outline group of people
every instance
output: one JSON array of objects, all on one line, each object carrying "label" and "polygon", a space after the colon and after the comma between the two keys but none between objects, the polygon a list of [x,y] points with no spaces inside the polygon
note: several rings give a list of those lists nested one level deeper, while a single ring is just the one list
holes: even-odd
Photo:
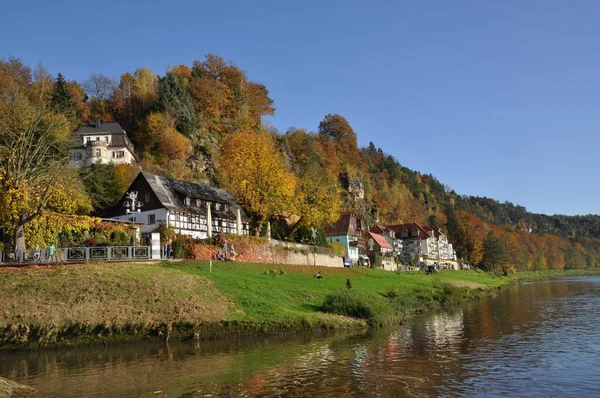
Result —
[{"label": "group of people", "polygon": [[235,261],[237,254],[234,247],[232,243],[231,243],[226,240],[224,240],[221,244],[218,252],[213,255],[213,259],[217,260],[226,261]]},{"label": "group of people", "polygon": [[[34,263],[45,262],[56,262],[59,260],[57,257],[58,252],[54,244],[50,244],[47,248],[43,249],[40,248],[40,245],[36,245],[36,246],[32,251],[32,255]],[[15,250],[15,259],[18,263],[22,263],[25,259],[25,253],[20,250]]]}]

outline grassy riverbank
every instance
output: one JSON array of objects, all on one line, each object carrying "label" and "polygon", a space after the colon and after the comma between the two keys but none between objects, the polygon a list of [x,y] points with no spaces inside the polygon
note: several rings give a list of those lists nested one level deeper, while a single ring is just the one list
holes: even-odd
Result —
[{"label": "grassy riverbank", "polygon": [[[228,335],[293,331],[305,329],[333,329],[356,328],[400,322],[408,314],[445,304],[476,298],[488,289],[504,286],[529,275],[523,274],[509,278],[498,277],[478,271],[448,271],[432,276],[416,273],[397,273],[368,269],[353,269],[216,262],[210,273],[208,261],[184,261],[179,263],[141,264],[95,264],[3,270],[0,274],[0,294],[2,301],[0,312],[0,348],[29,347],[109,342],[149,338],[172,339],[203,338]],[[317,280],[312,276],[319,270],[325,279]],[[353,288],[347,289],[345,282],[349,279]]]}]

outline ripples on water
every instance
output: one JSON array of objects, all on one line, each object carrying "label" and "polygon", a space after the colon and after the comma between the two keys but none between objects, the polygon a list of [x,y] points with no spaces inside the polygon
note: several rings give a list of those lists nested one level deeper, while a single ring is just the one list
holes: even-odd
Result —
[{"label": "ripples on water", "polygon": [[119,347],[48,350],[2,354],[0,375],[31,385],[39,390],[42,397],[179,397],[252,397],[256,396],[375,397],[463,396],[468,397],[510,396],[515,397],[577,397],[600,396],[600,320],[597,316],[600,308],[600,278],[581,278],[516,286],[499,294],[452,310],[421,316],[396,329],[372,331],[362,334],[313,335],[169,345],[139,345]]}]

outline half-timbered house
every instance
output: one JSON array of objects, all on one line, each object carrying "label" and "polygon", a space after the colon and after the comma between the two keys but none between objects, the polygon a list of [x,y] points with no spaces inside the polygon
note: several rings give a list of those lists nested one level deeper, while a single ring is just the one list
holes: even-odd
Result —
[{"label": "half-timbered house", "polygon": [[[223,189],[212,187],[206,184],[193,183],[147,173],[140,172],[114,210],[112,217],[118,219],[144,224],[141,230],[142,235],[152,232],[158,227],[159,222],[163,222],[178,234],[183,235],[188,235],[195,238],[206,238],[220,233],[245,235],[249,235],[249,220],[243,209],[236,203],[231,193]],[[137,203],[132,207],[131,192],[136,193]]]}]

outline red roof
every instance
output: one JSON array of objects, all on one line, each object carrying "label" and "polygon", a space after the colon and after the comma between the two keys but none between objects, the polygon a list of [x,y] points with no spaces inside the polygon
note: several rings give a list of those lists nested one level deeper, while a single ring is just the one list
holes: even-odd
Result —
[{"label": "red roof", "polygon": [[385,248],[392,249],[392,247],[382,235],[377,234],[370,232],[369,233],[369,234],[381,248]]}]

